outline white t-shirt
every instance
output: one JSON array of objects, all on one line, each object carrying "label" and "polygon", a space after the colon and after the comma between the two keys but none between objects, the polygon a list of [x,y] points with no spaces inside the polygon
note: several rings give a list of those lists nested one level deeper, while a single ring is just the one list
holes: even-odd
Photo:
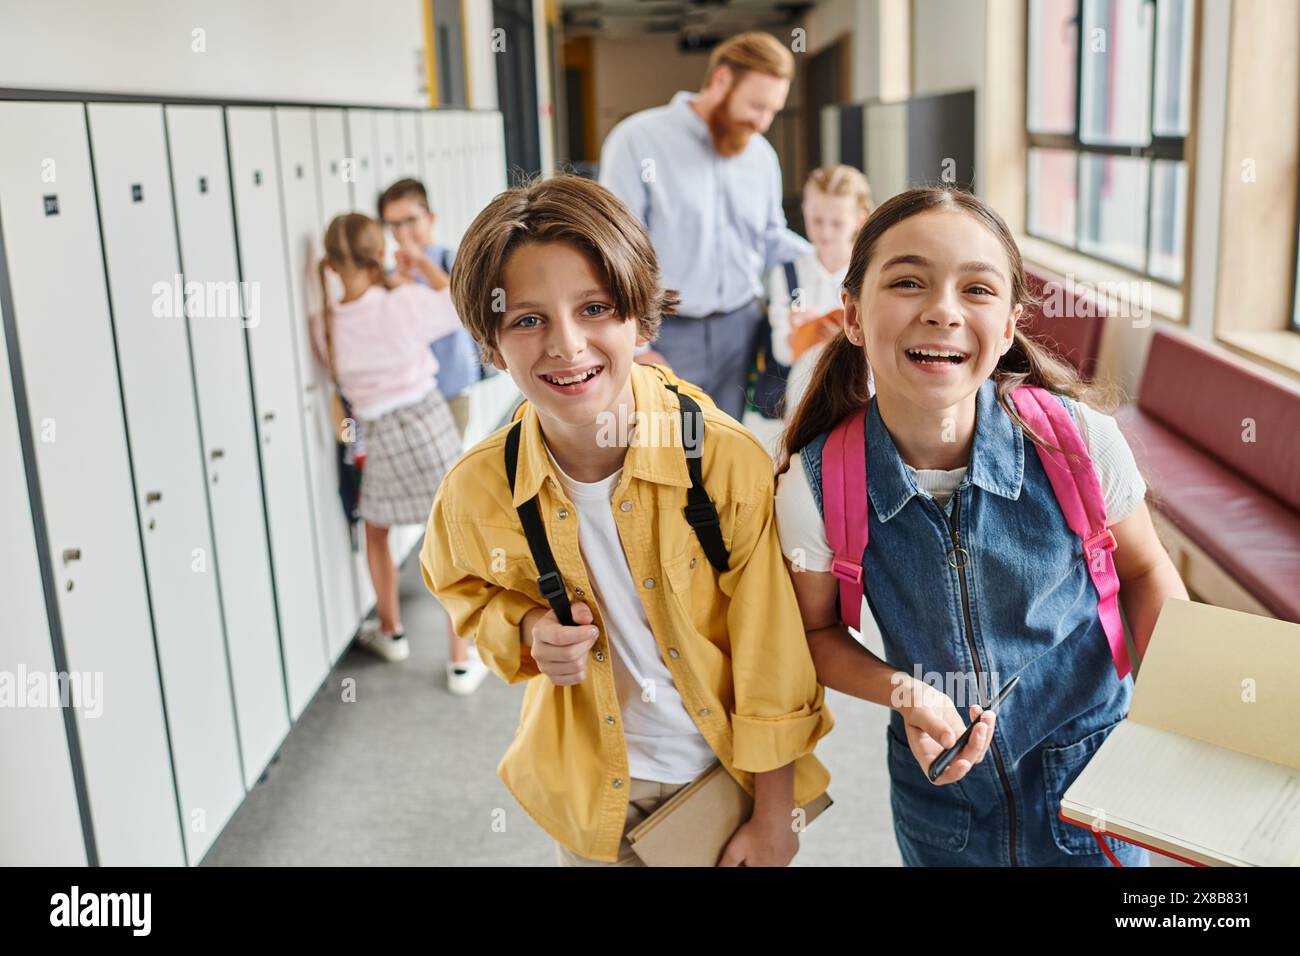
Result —
[{"label": "white t-shirt", "polygon": [[[1146,487],[1131,450],[1113,417],[1099,412],[1080,402],[1073,405],[1073,413],[1098,475],[1110,524],[1114,524],[1130,515],[1145,498]],[[778,531],[784,555],[793,563],[808,571],[827,572],[832,566],[833,554],[826,537],[822,516],[818,509],[801,459],[796,455],[787,471],[778,478],[775,506]],[[965,477],[966,467],[950,470],[917,470],[907,466],[919,488],[944,506]],[[864,597],[861,620],[871,621],[871,613]]]},{"label": "white t-shirt", "polygon": [[685,783],[693,780],[717,761],[716,755],[691,718],[662,659],[621,544],[610,503],[622,470],[598,482],[582,483],[567,476],[551,456],[557,475],[578,512],[580,550],[607,629],[631,777],[665,783]]}]

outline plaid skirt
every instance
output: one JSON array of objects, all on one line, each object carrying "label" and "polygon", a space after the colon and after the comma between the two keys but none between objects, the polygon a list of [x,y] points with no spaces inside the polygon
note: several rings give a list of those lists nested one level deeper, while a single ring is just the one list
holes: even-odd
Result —
[{"label": "plaid skirt", "polygon": [[461,453],[461,441],[458,427],[444,398],[435,388],[427,396],[412,404],[388,412],[375,419],[361,419],[358,424],[366,455],[362,476],[358,512],[363,521],[378,526],[424,524],[428,521],[436,493],[442,478]]}]

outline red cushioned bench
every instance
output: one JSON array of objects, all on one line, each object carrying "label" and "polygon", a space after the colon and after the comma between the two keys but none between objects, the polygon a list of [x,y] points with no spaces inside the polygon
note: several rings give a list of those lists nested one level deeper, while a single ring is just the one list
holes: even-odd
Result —
[{"label": "red cushioned bench", "polygon": [[1091,379],[1095,373],[1105,322],[1104,304],[1085,288],[1078,288],[1064,278],[1034,265],[1026,264],[1025,268],[1027,289],[1033,297],[1042,301],[1042,305],[1029,308],[1022,318],[1021,327],[1032,338],[1046,346],[1058,356],[1068,362],[1086,379]]},{"label": "red cushioned bench", "polygon": [[1136,403],[1115,414],[1149,485],[1149,502],[1163,536],[1190,589],[1213,602],[1300,623],[1300,390],[1263,374],[1243,362],[1182,336],[1158,331],[1153,336]]}]

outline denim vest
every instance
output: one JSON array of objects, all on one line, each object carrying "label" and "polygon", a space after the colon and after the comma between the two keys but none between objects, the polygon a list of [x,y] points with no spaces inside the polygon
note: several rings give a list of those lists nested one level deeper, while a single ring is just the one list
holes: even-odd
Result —
[{"label": "denim vest", "polygon": [[[1133,679],[1118,681],[1079,540],[1066,523],[1036,451],[999,403],[991,379],[979,387],[974,438],[967,474],[945,508],[917,488],[872,400],[865,425],[869,544],[862,557],[865,596],[882,635],[887,663],[949,693],[966,723],[970,704],[986,705],[990,695],[1019,673],[1021,682],[999,709],[992,749],[960,782],[941,786],[930,785],[908,747],[901,714],[891,710],[887,744],[895,831],[905,863],[928,865],[1109,865],[1091,832],[1057,818],[1061,795],[1129,707]],[[800,452],[819,511],[822,507],[821,452],[829,433],[823,433]],[[1144,864],[1146,851],[1107,837],[1108,844],[1125,864]]]}]

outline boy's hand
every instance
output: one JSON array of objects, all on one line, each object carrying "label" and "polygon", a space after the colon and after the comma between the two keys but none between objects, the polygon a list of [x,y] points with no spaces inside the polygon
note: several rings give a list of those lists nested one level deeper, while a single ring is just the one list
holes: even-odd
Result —
[{"label": "boy's hand", "polygon": [[806,318],[794,327],[790,335],[790,347],[792,355],[796,359],[811,348],[828,343],[841,331],[843,309],[834,309],[821,316]]},{"label": "boy's hand", "polygon": [[799,850],[799,840],[792,824],[792,817],[754,815],[737,829],[727,844],[717,865],[721,867],[744,866],[748,867],[767,866],[781,867],[788,865]]},{"label": "boy's hand", "polygon": [[572,605],[572,614],[575,625],[570,627],[560,623],[554,611],[550,609],[531,626],[530,652],[539,670],[558,686],[578,684],[585,680],[588,655],[600,632],[593,624],[594,618],[587,604],[580,602]]},{"label": "boy's hand", "polygon": [[[908,686],[901,689],[903,703],[896,708],[903,717],[909,746],[927,779],[930,765],[947,747],[952,746],[966,729],[952,700],[945,694],[924,682],[909,678]],[[970,707],[970,720],[979,722],[964,748],[937,779],[934,785],[943,785],[959,781],[977,764],[983,760],[992,741],[996,716],[993,712],[984,713],[978,705]]]},{"label": "boy's hand", "polygon": [[423,250],[414,244],[399,246],[395,253],[396,271],[405,278],[413,278],[417,275],[421,275],[433,290],[446,289],[449,285],[449,275],[426,256]]}]

